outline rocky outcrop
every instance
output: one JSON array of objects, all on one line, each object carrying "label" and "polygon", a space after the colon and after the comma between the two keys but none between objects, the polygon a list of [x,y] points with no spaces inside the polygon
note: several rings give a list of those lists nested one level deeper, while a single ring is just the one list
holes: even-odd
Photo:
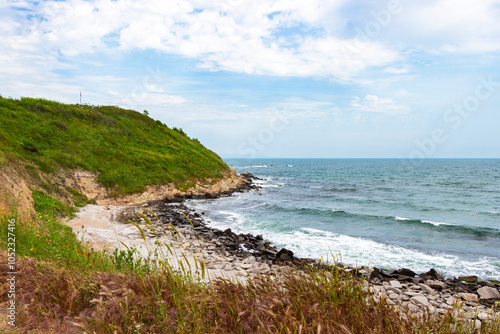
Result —
[{"label": "rocky outcrop", "polygon": [[22,220],[29,220],[34,213],[34,203],[31,195],[31,191],[26,183],[13,168],[6,166],[0,167],[0,211],[8,212],[13,208],[17,208],[17,213]]},{"label": "rocky outcrop", "polygon": [[122,196],[112,197],[112,190],[103,186],[96,181],[97,174],[86,171],[78,170],[67,173],[63,179],[64,185],[72,188],[85,195],[88,199],[93,200],[100,205],[134,205],[161,200],[165,200],[169,202],[178,202],[188,198],[214,198],[232,193],[236,191],[242,191],[253,186],[247,176],[238,176],[235,170],[231,170],[223,172],[223,177],[219,179],[209,179],[198,181],[191,187],[183,191],[178,189],[173,183],[157,185],[152,185],[146,186],[143,192]]}]

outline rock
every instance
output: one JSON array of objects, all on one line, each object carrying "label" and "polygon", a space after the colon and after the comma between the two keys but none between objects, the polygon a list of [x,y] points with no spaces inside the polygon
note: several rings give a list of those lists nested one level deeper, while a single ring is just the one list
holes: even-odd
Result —
[{"label": "rock", "polygon": [[447,305],[452,306],[454,305],[455,301],[456,301],[454,297],[448,297],[447,299],[446,297],[446,301],[445,299]]},{"label": "rock", "polygon": [[284,262],[289,261],[293,261],[294,258],[293,253],[293,252],[284,248],[282,248],[277,254],[274,261],[282,261]]},{"label": "rock", "polygon": [[487,300],[488,299],[500,300],[500,293],[497,289],[490,287],[485,286],[478,289],[477,292],[478,293],[480,298],[483,299]]},{"label": "rock", "polygon": [[475,326],[476,330],[480,330],[482,325],[482,322],[481,321],[476,319],[475,322]]},{"label": "rock", "polygon": [[412,278],[417,275],[416,274],[416,273],[409,269],[403,268],[396,271],[397,276],[398,275],[402,275],[407,276],[411,278]]},{"label": "rock", "polygon": [[393,281],[389,281],[389,284],[393,287],[398,289],[402,289],[403,287],[400,282],[396,280],[391,280]]},{"label": "rock", "polygon": [[248,272],[242,269],[242,271],[241,269],[238,273],[238,276],[245,277],[247,277],[249,275]]},{"label": "rock", "polygon": [[435,279],[441,279],[444,277],[438,273],[437,272],[436,270],[432,268],[426,273],[424,273],[420,274],[421,277]]},{"label": "rock", "polygon": [[423,284],[422,283],[418,285],[422,288],[423,292],[424,290],[427,294],[431,295],[435,295],[439,293],[438,292],[428,286],[429,285]]},{"label": "rock", "polygon": [[253,265],[249,263],[243,263],[239,265],[240,267],[244,269],[248,269],[252,268]]},{"label": "rock", "polygon": [[490,320],[492,317],[486,313],[484,312],[480,312],[477,316],[479,320],[484,321]]},{"label": "rock", "polygon": [[402,293],[400,289],[390,286],[385,287],[386,291],[393,293],[400,294]]},{"label": "rock", "polygon": [[479,300],[478,296],[476,294],[468,293],[460,293],[456,296],[466,301],[471,302],[478,302]]},{"label": "rock", "polygon": [[463,276],[459,277],[460,282],[461,281],[465,281],[471,283],[476,283],[478,281],[478,277],[476,276]]},{"label": "rock", "polygon": [[391,300],[395,300],[399,299],[399,294],[395,293],[391,293],[389,296],[389,297]]},{"label": "rock", "polygon": [[228,263],[224,266],[224,270],[227,271],[231,271],[233,268],[231,264],[229,263]]},{"label": "rock", "polygon": [[403,275],[398,275],[397,278],[398,281],[407,282],[413,281],[414,278],[409,276]]},{"label": "rock", "polygon": [[412,313],[416,313],[420,311],[419,307],[413,304],[408,304],[408,307],[407,305],[408,310]]},{"label": "rock", "polygon": [[426,297],[421,295],[417,296],[415,296],[411,297],[411,301],[417,305],[420,305],[425,307],[429,307],[430,305]]},{"label": "rock", "polygon": [[447,287],[449,286],[445,283],[441,281],[435,280],[428,280],[424,283],[428,286],[432,288],[440,290],[449,288]]}]

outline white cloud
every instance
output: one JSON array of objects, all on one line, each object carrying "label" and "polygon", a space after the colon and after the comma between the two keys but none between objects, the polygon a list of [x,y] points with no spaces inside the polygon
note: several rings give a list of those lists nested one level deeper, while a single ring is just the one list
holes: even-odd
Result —
[{"label": "white cloud", "polygon": [[[60,53],[67,58],[82,54],[120,50],[125,51],[150,49],[198,59],[200,68],[214,71],[223,70],[242,73],[280,76],[323,77],[344,81],[350,80],[369,66],[382,66],[398,59],[398,54],[376,42],[364,42],[361,49],[353,49],[354,41],[341,39],[327,33],[337,26],[327,23],[339,16],[338,9],[346,0],[331,1],[315,0],[311,2],[278,0],[271,3],[232,0],[211,2],[199,1],[156,1],[120,0],[116,1],[100,0],[91,1],[69,0],[65,1],[44,1],[37,3],[23,3],[27,11],[31,13],[31,18],[20,19],[19,13],[10,14],[19,27],[13,31],[12,25],[0,25],[3,34],[15,39],[15,43],[0,38],[0,46],[10,44],[7,51],[22,50],[26,53],[35,53],[57,58]],[[282,35],[279,31],[292,28],[307,30],[302,36],[291,34]],[[317,33],[306,32],[311,28],[319,29]]]},{"label": "white cloud", "polygon": [[437,0],[422,2],[402,2],[404,9],[387,28],[390,32],[389,36],[404,45],[428,52],[440,54],[468,54],[473,53],[480,54],[486,52],[495,52],[500,51],[500,0],[479,0],[472,2],[468,0]]},{"label": "white cloud", "polygon": [[383,72],[391,74],[404,74],[409,73],[410,69],[406,67],[399,67],[401,68],[393,67],[392,66],[383,70]]},{"label": "white cloud", "polygon": [[407,113],[411,110],[409,107],[399,104],[389,98],[381,98],[375,95],[367,95],[362,99],[356,96],[351,100],[350,105],[354,111],[359,112],[368,112],[383,113],[394,114]]}]

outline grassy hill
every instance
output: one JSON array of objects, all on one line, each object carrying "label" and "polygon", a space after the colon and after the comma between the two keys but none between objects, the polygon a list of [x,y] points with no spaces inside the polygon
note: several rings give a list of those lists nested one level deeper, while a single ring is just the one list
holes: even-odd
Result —
[{"label": "grassy hill", "polygon": [[164,124],[136,111],[123,109],[113,106],[69,105],[43,99],[26,98],[14,99],[0,97],[0,167],[7,163],[20,160],[28,163],[32,171],[55,172],[62,168],[67,169],[80,168],[98,173],[98,181],[108,187],[115,189],[116,194],[132,193],[143,190],[145,185],[173,182],[177,184],[196,179],[222,177],[221,171],[229,168],[217,154],[207,149],[196,139],[189,138],[181,129],[171,128]]}]

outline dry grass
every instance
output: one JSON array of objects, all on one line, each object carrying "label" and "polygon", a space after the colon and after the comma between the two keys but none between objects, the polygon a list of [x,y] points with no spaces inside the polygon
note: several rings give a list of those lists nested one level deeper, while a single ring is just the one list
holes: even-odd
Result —
[{"label": "dry grass", "polygon": [[[450,317],[431,318],[427,317],[423,320],[407,321],[392,308],[383,303],[374,303],[363,289],[363,283],[349,276],[321,271],[302,274],[291,271],[277,283],[265,275],[245,285],[219,280],[207,285],[190,282],[168,272],[149,274],[132,272],[78,272],[31,258],[20,258],[18,262],[18,291],[17,302],[20,308],[17,320],[19,333],[40,332],[81,333],[184,333],[474,333],[473,327],[455,323]],[[480,333],[500,333],[498,322],[487,328]],[[0,302],[7,301],[7,291],[4,287],[0,295]],[[6,265],[2,264],[1,272],[6,273]]]}]

